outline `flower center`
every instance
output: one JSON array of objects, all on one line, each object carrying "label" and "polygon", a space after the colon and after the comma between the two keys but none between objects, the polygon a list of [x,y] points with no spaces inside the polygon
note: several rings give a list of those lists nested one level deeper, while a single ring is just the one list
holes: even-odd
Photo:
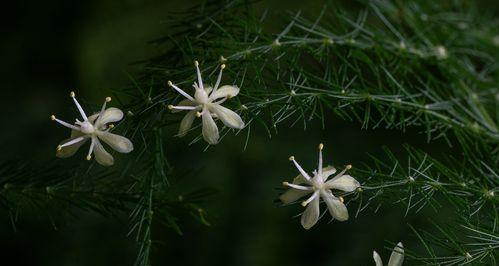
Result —
[{"label": "flower center", "polygon": [[317,177],[313,179],[316,179],[312,181],[313,189],[316,190],[322,190],[324,187],[324,182],[318,178]]},{"label": "flower center", "polygon": [[202,89],[196,89],[195,96],[196,102],[197,100],[200,104],[204,104],[209,103],[209,99],[208,95],[205,90],[201,88]]},{"label": "flower center", "polygon": [[93,125],[88,121],[83,121],[85,122],[77,122],[77,123],[80,127],[80,131],[85,134],[91,134],[95,132],[95,129]]}]

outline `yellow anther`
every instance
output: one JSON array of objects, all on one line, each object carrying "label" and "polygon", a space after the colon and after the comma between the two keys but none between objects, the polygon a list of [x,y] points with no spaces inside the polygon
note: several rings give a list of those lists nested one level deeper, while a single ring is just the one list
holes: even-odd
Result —
[{"label": "yellow anther", "polygon": [[301,204],[303,207],[307,206],[308,203],[305,201],[304,200]]},{"label": "yellow anther", "polygon": [[344,198],[340,196],[339,198],[340,202],[344,203]]},{"label": "yellow anther", "polygon": [[294,156],[290,156],[289,159],[291,161],[295,160],[295,157]]},{"label": "yellow anther", "polygon": [[105,100],[107,102],[109,102],[113,99],[110,97],[106,97]]},{"label": "yellow anther", "polygon": [[282,181],[282,185],[287,186],[289,185],[289,182],[284,181],[283,183]]},{"label": "yellow anther", "polygon": [[90,161],[92,157],[91,155],[87,155],[86,158],[86,160]]},{"label": "yellow anther", "polygon": [[196,60],[195,59],[194,64],[196,67],[199,66],[199,62]]},{"label": "yellow anther", "polygon": [[169,79],[167,82],[168,86],[170,86],[170,88],[173,84]]},{"label": "yellow anther", "polygon": [[168,105],[167,108],[171,110],[173,109],[173,105]]},{"label": "yellow anther", "polygon": [[75,96],[75,92],[73,91],[70,92],[70,97],[74,98]]},{"label": "yellow anther", "polygon": [[351,166],[350,164],[346,166],[347,171],[348,170],[352,168],[352,164]]},{"label": "yellow anther", "polygon": [[51,120],[55,120],[56,119],[55,115],[51,115]]},{"label": "yellow anther", "polygon": [[111,129],[115,127],[114,124],[111,124],[107,126],[109,127],[107,128]]},{"label": "yellow anther", "polygon": [[200,112],[196,112],[196,115],[198,118],[201,117],[202,114]]},{"label": "yellow anther", "polygon": [[224,69],[226,66],[227,65],[223,64],[219,67],[222,69]]},{"label": "yellow anther", "polygon": [[319,146],[319,150],[323,150],[324,146],[323,143],[320,143]]},{"label": "yellow anther", "polygon": [[62,146],[60,145],[57,146],[57,151],[61,151],[62,150]]}]

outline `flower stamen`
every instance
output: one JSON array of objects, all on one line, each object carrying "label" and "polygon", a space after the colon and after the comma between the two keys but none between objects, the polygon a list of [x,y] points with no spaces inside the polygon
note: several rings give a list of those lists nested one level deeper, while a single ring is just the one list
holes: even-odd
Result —
[{"label": "flower stamen", "polygon": [[212,92],[210,93],[212,94],[217,90],[220,84],[222,76],[223,69],[225,68],[225,64],[221,64],[220,69],[220,71],[216,82]]},{"label": "flower stamen", "polygon": [[58,145],[57,150],[59,150],[59,151],[64,147],[72,145],[77,143],[85,139],[83,136],[82,137],[78,137],[71,140],[67,142],[60,145]]},{"label": "flower stamen", "polygon": [[196,61],[195,59],[194,64],[196,68],[198,81],[199,87],[200,89],[204,89],[203,82],[201,77],[201,73],[199,68],[199,64],[197,60]]},{"label": "flower stamen", "polygon": [[313,189],[310,187],[308,187],[300,185],[294,184],[287,182],[286,182],[281,183],[285,186],[286,186],[299,190],[301,190],[308,191]]},{"label": "flower stamen", "polygon": [[294,156],[290,156],[292,157],[289,157],[289,160],[293,162],[295,166],[299,171],[305,179],[309,180],[311,179],[310,177],[297,162],[298,161],[296,161]]},{"label": "flower stamen", "polygon": [[173,109],[178,110],[193,110],[197,108],[194,106],[180,106],[168,105],[168,109],[173,110]]},{"label": "flower stamen", "polygon": [[301,203],[301,204],[304,208],[306,206],[319,195],[319,192],[317,191],[315,191],[309,198]]},{"label": "flower stamen", "polygon": [[60,120],[55,117],[55,115],[52,115],[51,118],[51,120],[55,121],[64,126],[74,130],[78,130],[79,132],[79,128],[64,121]]},{"label": "flower stamen", "polygon": [[75,97],[75,95],[74,91],[71,91],[70,94],[70,96],[73,100],[82,117],[85,120],[83,121],[88,121],[88,118],[83,109]]},{"label": "flower stamen", "polygon": [[194,98],[178,87],[170,81],[167,82],[168,86],[169,86],[173,88],[182,95],[188,99],[192,101],[194,101]]},{"label": "flower stamen", "polygon": [[321,142],[319,145],[319,157],[318,168],[318,172],[319,176],[321,176],[322,178],[323,172],[323,160],[322,151],[324,147],[324,146]]}]

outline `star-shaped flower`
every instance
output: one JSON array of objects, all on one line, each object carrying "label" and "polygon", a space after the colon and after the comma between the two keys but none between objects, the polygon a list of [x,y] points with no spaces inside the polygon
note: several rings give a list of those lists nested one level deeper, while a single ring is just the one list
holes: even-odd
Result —
[{"label": "star-shaped flower", "polygon": [[[392,252],[388,263],[388,266],[401,266],[403,262],[404,258],[404,250],[403,246],[401,242],[399,242]],[[376,251],[373,251],[373,256],[376,266],[383,266],[383,263],[380,256],[379,255]]]},{"label": "star-shaped flower", "polygon": [[227,85],[219,87],[221,80],[222,72],[225,67],[224,63],[221,65],[219,75],[214,87],[204,87],[199,67],[199,63],[195,60],[194,64],[196,68],[198,82],[193,84],[195,91],[194,98],[179,88],[169,80],[168,85],[173,88],[187,99],[181,101],[177,106],[169,105],[168,108],[175,111],[185,110],[189,111],[181,121],[178,136],[184,136],[191,127],[195,117],[202,117],[202,130],[203,138],[210,144],[217,144],[219,140],[219,132],[216,124],[213,118],[218,118],[228,127],[236,129],[243,129],[244,123],[239,115],[233,111],[220,105],[227,100],[235,96],[239,93],[239,88],[235,86]]},{"label": "star-shaped flower", "polygon": [[359,182],[349,175],[345,175],[346,170],[351,169],[351,165],[347,165],[345,169],[328,181],[328,177],[336,173],[335,167],[327,167],[323,168],[322,150],[324,146],[320,143],[319,148],[319,155],[318,170],[313,170],[313,177],[309,176],[295,160],[293,155],[289,159],[293,162],[300,173],[293,181],[293,183],[284,182],[282,184],[291,188],[280,196],[280,200],[285,204],[293,202],[311,193],[313,193],[309,198],[302,202],[302,206],[308,206],[303,213],[301,217],[301,224],[305,229],[309,229],[316,224],[320,216],[320,210],[319,205],[321,197],[326,204],[332,217],[340,221],[344,221],[348,219],[348,211],[343,202],[343,198],[334,196],[331,190],[336,189],[348,192],[352,192],[360,186]]},{"label": "star-shaped flower", "polygon": [[123,113],[120,109],[111,107],[106,110],[106,104],[112,100],[107,96],[100,112],[87,117],[87,116],[75,97],[75,93],[71,91],[70,95],[73,100],[83,119],[83,121],[76,120],[75,124],[73,125],[58,119],[52,114],[51,119],[66,127],[72,129],[70,138],[63,141],[57,148],[56,157],[65,158],[72,156],[87,140],[91,140],[90,148],[86,159],[90,160],[94,152],[96,161],[100,164],[106,166],[113,165],[114,161],[113,157],[105,150],[100,141],[101,140],[108,144],[113,149],[122,153],[130,153],[133,149],[133,144],[129,139],[109,132],[114,126],[110,123],[118,121],[123,118]]}]

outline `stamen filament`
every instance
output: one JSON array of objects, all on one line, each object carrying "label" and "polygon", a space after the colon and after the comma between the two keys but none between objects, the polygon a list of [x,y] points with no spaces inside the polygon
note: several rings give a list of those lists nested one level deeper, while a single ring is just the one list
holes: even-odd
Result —
[{"label": "stamen filament", "polygon": [[223,69],[225,68],[225,64],[222,64],[220,67],[220,71],[215,85],[212,92],[210,93],[212,94],[217,90],[220,84],[222,76]]},{"label": "stamen filament", "polygon": [[199,64],[197,60],[193,62],[195,63],[194,64],[196,68],[198,81],[199,87],[200,89],[204,89],[203,82],[201,77],[201,73],[199,68]]},{"label": "stamen filament", "polygon": [[111,97],[106,97],[100,112],[99,114],[99,118],[103,116],[101,115],[103,115],[106,108],[107,101],[108,102],[110,102],[112,100]]},{"label": "stamen filament", "polygon": [[78,137],[71,140],[63,144],[59,145],[57,149],[60,150],[61,148],[75,144],[85,139],[85,137],[83,136],[79,137]]},{"label": "stamen filament", "polygon": [[80,131],[79,127],[77,127],[66,122],[58,119],[53,115],[52,114],[51,119],[57,122],[62,125],[71,129]]},{"label": "stamen filament", "polygon": [[283,185],[286,186],[299,190],[309,191],[313,189],[310,187],[308,187],[300,185],[290,183],[286,182],[283,182]]},{"label": "stamen filament", "polygon": [[172,87],[173,88],[182,95],[188,99],[192,101],[194,101],[194,98],[181,89],[175,85],[170,81],[168,81],[168,86]]},{"label": "stamen filament", "polygon": [[72,97],[74,101],[76,106],[79,111],[81,115],[84,120],[84,121],[88,121],[88,118],[81,106],[75,97],[75,94],[72,90],[70,93],[71,99]]},{"label": "stamen filament", "polygon": [[331,182],[344,175],[344,173],[348,170],[352,168],[352,165],[348,165],[344,168],[346,169],[344,169],[333,178],[327,182]]},{"label": "stamen filament", "polygon": [[88,154],[86,158],[89,162],[91,160],[92,156],[91,157],[94,148],[95,142],[94,137],[93,139],[92,137],[91,142]]},{"label": "stamen filament", "polygon": [[228,98],[229,97],[225,97],[220,100],[212,103],[214,104],[218,104],[219,105],[226,101]]},{"label": "stamen filament", "polygon": [[295,156],[291,156],[289,159],[295,164],[295,166],[299,171],[305,179],[309,180],[311,179],[310,177],[302,168],[296,161],[294,157]]},{"label": "stamen filament", "polygon": [[304,207],[306,206],[313,200],[318,196],[319,192],[317,191],[315,191],[307,200],[303,201],[301,205]]},{"label": "stamen filament", "polygon": [[168,105],[168,109],[173,110],[171,109],[180,110],[192,110],[196,109],[196,106],[178,106]]},{"label": "stamen filament", "polygon": [[321,144],[319,144],[319,154],[318,171],[318,176],[319,174],[322,178],[323,172],[323,160],[322,151],[324,146],[321,142]]}]

